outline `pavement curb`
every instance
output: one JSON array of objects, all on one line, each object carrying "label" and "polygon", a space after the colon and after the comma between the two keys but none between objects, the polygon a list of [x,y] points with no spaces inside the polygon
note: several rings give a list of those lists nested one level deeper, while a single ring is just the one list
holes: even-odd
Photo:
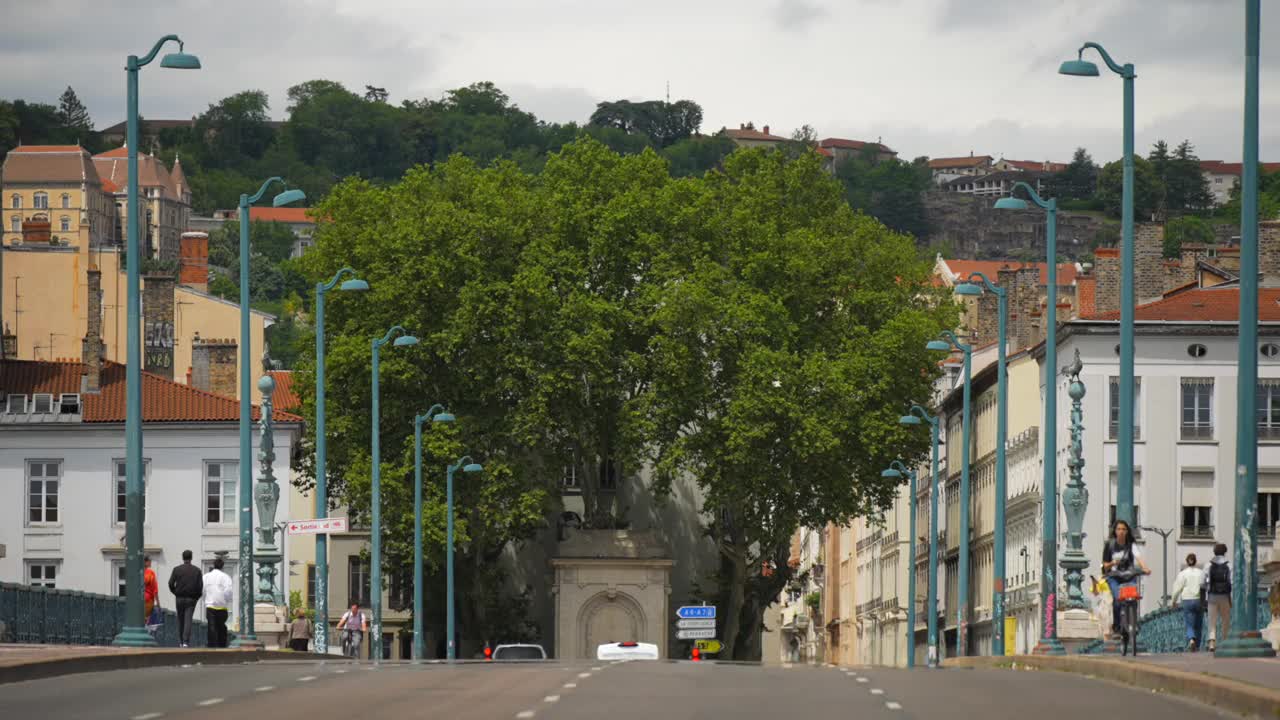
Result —
[{"label": "pavement curb", "polygon": [[331,660],[346,662],[343,658],[327,655],[289,651],[243,650],[224,649],[220,650],[163,650],[148,652],[111,651],[77,656],[42,659],[0,666],[0,685],[75,674],[182,665],[220,665],[267,661],[293,660],[298,661]]},{"label": "pavement curb", "polygon": [[1202,673],[1195,673],[1138,662],[1114,659],[1049,656],[996,657],[948,658],[944,667],[1007,669],[1040,669],[1081,674],[1144,689],[1175,695],[1248,716],[1269,719],[1280,718],[1280,691],[1266,687]]}]

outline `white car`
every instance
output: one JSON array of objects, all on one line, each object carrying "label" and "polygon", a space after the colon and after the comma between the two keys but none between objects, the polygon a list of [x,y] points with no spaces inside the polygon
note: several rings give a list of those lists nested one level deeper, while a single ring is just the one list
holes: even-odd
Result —
[{"label": "white car", "polygon": [[536,644],[503,644],[496,647],[493,652],[491,660],[496,661],[538,661],[547,659],[544,648]]},{"label": "white car", "polygon": [[604,643],[597,647],[597,660],[659,660],[659,650],[655,644],[630,641],[626,642]]}]

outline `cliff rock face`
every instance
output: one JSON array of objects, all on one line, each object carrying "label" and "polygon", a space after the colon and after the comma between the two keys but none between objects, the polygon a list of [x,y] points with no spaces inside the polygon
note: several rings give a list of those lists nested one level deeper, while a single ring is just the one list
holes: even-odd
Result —
[{"label": "cliff rock face", "polygon": [[[1032,257],[1042,258],[1045,246],[1045,211],[1034,207],[1024,211],[995,210],[993,206],[996,198],[978,197],[957,193],[929,192],[925,197],[926,212],[931,228],[930,235],[919,240],[925,244],[942,244],[950,246],[957,257],[976,259],[1005,259],[1025,254]],[[1058,211],[1057,248],[1059,254],[1071,259],[1077,259],[1089,251],[1095,240],[1103,235],[1106,222],[1093,215]]]}]

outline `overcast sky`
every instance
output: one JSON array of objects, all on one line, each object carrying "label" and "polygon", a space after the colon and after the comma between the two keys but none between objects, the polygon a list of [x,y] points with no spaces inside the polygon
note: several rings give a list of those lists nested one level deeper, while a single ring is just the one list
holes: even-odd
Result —
[{"label": "overcast sky", "polygon": [[[1143,153],[1157,138],[1193,140],[1202,159],[1240,160],[1243,81],[1243,1],[1239,0],[634,0],[167,0],[43,0],[9,7],[0,26],[1,97],[55,102],[66,85],[74,86],[100,129],[124,119],[124,56],[143,53],[164,33],[178,33],[205,64],[201,72],[167,71],[153,65],[142,72],[142,114],[152,119],[190,117],[224,96],[248,88],[268,91],[276,119],[286,115],[285,89],[306,79],[331,78],[361,92],[366,83],[387,88],[393,101],[440,95],[444,90],[483,80],[494,81],[522,107],[549,121],[584,121],[602,99],[661,99],[669,82],[672,99],[692,99],[704,107],[704,133],[750,121],[782,135],[807,122],[822,136],[881,139],[904,157],[978,154],[1064,162],[1082,144],[1101,162],[1120,156],[1122,81],[1104,69],[1100,79],[1057,76],[1055,67],[1091,39],[1137,67],[1137,145]],[[1280,3],[1262,3],[1262,156],[1280,161]]]}]

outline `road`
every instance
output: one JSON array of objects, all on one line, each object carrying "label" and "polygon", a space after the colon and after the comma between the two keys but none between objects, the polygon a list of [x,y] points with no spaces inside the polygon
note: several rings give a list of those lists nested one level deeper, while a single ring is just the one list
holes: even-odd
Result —
[{"label": "road", "polygon": [[1082,717],[1194,720],[1229,717],[1207,707],[1068,674],[998,670],[922,670],[813,668],[677,662],[383,665],[379,667],[316,662],[273,662],[248,665],[166,668],[77,675],[0,686],[0,717],[124,720],[267,718],[274,720],[313,720],[381,717],[468,720],[538,719],[555,720],[660,720],[832,718],[867,720],[935,719],[939,717],[1034,720],[1077,720]]}]

